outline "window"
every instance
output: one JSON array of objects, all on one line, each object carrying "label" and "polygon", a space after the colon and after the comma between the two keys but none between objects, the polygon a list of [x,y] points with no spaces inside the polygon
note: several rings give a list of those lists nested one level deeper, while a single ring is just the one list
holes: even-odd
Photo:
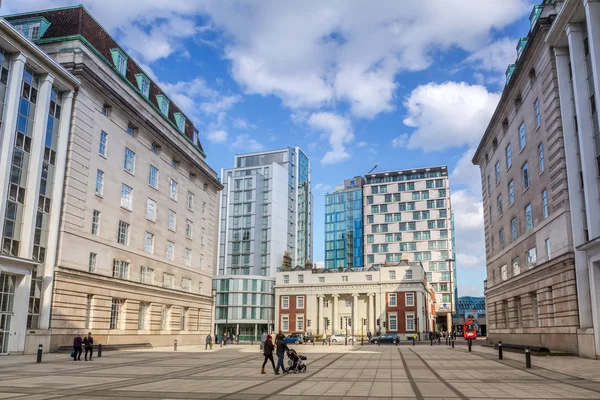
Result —
[{"label": "window", "polygon": [[97,236],[99,235],[99,226],[100,222],[101,212],[97,210],[93,210],[92,225],[91,230],[91,234]]},{"label": "window", "polygon": [[532,211],[531,204],[528,204],[525,209],[526,230],[527,232],[531,230],[533,228]]},{"label": "window", "polygon": [[127,223],[123,221],[119,221],[118,228],[118,243],[124,245],[129,245],[129,230],[130,224]]},{"label": "window", "polygon": [[281,320],[281,327],[282,331],[287,332],[289,331],[289,316],[286,315],[282,315]]},{"label": "window", "polygon": [[170,184],[170,191],[169,195],[171,200],[177,201],[177,190],[178,184],[175,180],[171,179]]},{"label": "window", "polygon": [[545,171],[544,156],[543,148],[543,144],[539,144],[538,149],[539,160],[539,164],[540,174],[544,172]]},{"label": "window", "polygon": [[512,260],[513,277],[514,276],[516,276],[520,274],[520,257],[517,257]]},{"label": "window", "polygon": [[303,309],[304,307],[304,296],[296,296],[296,308]]},{"label": "window", "polygon": [[348,276],[342,276],[342,281],[344,282],[348,282]]},{"label": "window", "polygon": [[388,305],[391,307],[396,307],[397,305],[397,295],[394,293],[392,293],[388,295]]},{"label": "window", "polygon": [[187,202],[187,206],[188,210],[193,211],[194,209],[194,203],[195,195],[191,192],[188,191]]},{"label": "window", "polygon": [[124,184],[122,184],[121,205],[121,207],[130,210],[132,209],[132,203],[133,189],[130,187]]},{"label": "window", "polygon": [[500,181],[500,162],[498,161],[495,165],[495,181],[497,185]]},{"label": "window", "polygon": [[296,331],[303,332],[304,330],[304,316],[298,315],[296,317]]},{"label": "window", "polygon": [[407,313],[406,316],[406,331],[415,331],[415,318],[414,314],[410,313]]},{"label": "window", "polygon": [[205,229],[206,228],[202,227],[201,232],[200,244],[203,245],[205,245]]},{"label": "window", "polygon": [[398,327],[397,326],[397,314],[395,313],[390,313],[388,314],[389,322],[389,331],[397,331]]},{"label": "window", "polygon": [[522,150],[526,145],[526,137],[525,126],[524,122],[520,125],[519,130],[519,134],[520,150]]},{"label": "window", "polygon": [[548,210],[547,192],[545,189],[542,191],[543,209],[543,217],[544,219],[548,218],[549,213]]},{"label": "window", "polygon": [[171,306],[164,305],[162,308],[161,313],[161,330],[169,330],[169,321]]},{"label": "window", "polygon": [[487,176],[487,190],[489,196],[491,193],[491,179],[489,173]]},{"label": "window", "polygon": [[366,281],[372,281],[372,275],[366,275]]},{"label": "window", "polygon": [[89,258],[88,272],[93,273],[97,272],[96,271],[96,266],[97,254],[95,253],[90,253]]},{"label": "window", "polygon": [[151,221],[156,221],[156,201],[153,200],[149,198],[147,200],[147,207],[146,218]]},{"label": "window", "polygon": [[149,232],[145,232],[144,247],[144,251],[147,253],[151,254],[153,253],[154,241],[154,234],[153,234]]},{"label": "window", "polygon": [[121,310],[125,300],[113,298],[111,304],[111,310],[109,328],[110,330],[120,329],[121,322],[120,320]]},{"label": "window", "polygon": [[203,201],[202,206],[202,215],[205,215],[206,211],[206,201]]},{"label": "window", "polygon": [[396,278],[396,271],[392,270],[390,271],[389,272],[389,279],[391,280],[395,280]]},{"label": "window", "polygon": [[192,284],[192,283],[191,279],[187,278],[182,278],[181,282],[181,286],[182,290],[189,292],[191,292]]},{"label": "window", "polygon": [[138,83],[138,87],[143,96],[147,98],[149,97],[150,86],[150,82],[148,78],[144,75],[140,73],[139,73],[135,75],[137,83]]},{"label": "window", "polygon": [[498,217],[502,216],[503,212],[502,201],[502,195],[499,195],[497,198],[497,205]]},{"label": "window", "polygon": [[545,246],[548,258],[549,259],[551,259],[551,242],[549,238],[545,240]]},{"label": "window", "polygon": [[106,157],[107,153],[107,141],[108,135],[106,132],[102,131],[101,132],[99,148],[99,155]]},{"label": "window", "polygon": [[405,279],[408,280],[412,280],[413,278],[412,270],[407,270],[405,275]]},{"label": "window", "polygon": [[281,305],[282,309],[289,309],[289,296],[282,296],[282,303]]},{"label": "window", "polygon": [[150,186],[156,189],[158,189],[158,182],[159,170],[155,167],[152,165],[150,165],[149,176],[149,180],[148,182]]},{"label": "window", "polygon": [[512,165],[512,153],[511,146],[512,145],[508,144],[505,151],[506,155],[506,159],[507,171]]},{"label": "window", "polygon": [[139,304],[138,317],[138,330],[147,330],[147,316],[149,308],[149,304],[144,302],[140,302]]},{"label": "window", "polygon": [[526,252],[527,258],[527,269],[531,269],[535,267],[537,262],[537,252],[535,247],[530,249]]},{"label": "window", "polygon": [[509,204],[512,205],[513,205],[515,201],[514,186],[514,180],[511,180],[509,183],[508,187],[509,195]]},{"label": "window", "polygon": [[128,172],[132,174],[134,174],[135,166],[135,153],[128,148],[125,149],[124,164],[124,169]]},{"label": "window", "polygon": [[174,259],[174,248],[175,244],[173,242],[169,241],[167,241],[166,244],[166,257],[168,260],[173,261]]},{"label": "window", "polygon": [[537,295],[535,292],[531,294],[532,299],[533,317],[535,327],[539,327],[540,326],[539,313],[539,303]]},{"label": "window", "polygon": [[101,110],[102,115],[103,115],[106,117],[110,117],[112,109],[113,108],[109,105],[105,103],[104,103]]},{"label": "window", "polygon": [[120,49],[116,48],[110,50],[115,68],[121,75],[125,76],[126,74],[127,63],[128,59],[125,55]]},{"label": "window", "polygon": [[169,273],[163,273],[163,287],[168,288],[174,288],[174,275]]},{"label": "window", "polygon": [[172,210],[169,210],[168,215],[168,229],[172,231],[176,231],[176,212]]},{"label": "window", "polygon": [[414,294],[412,293],[406,293],[405,296],[405,305],[408,306],[414,306]]},{"label": "window", "polygon": [[522,168],[522,172],[523,190],[524,190],[528,189],[530,185],[530,180],[528,170],[528,163],[525,163]]},{"label": "window", "polygon": [[534,106],[536,118],[536,128],[540,126],[541,124],[541,118],[540,113],[539,102],[537,98],[534,103]]},{"label": "window", "polygon": [[499,235],[500,249],[503,250],[504,250],[505,246],[505,242],[504,229],[502,229],[499,231]]},{"label": "window", "polygon": [[199,268],[202,269],[203,269],[203,254],[200,254],[199,259]]},{"label": "window", "polygon": [[512,239],[513,241],[517,240],[518,236],[517,226],[517,222],[516,218],[513,218],[511,221],[511,229]]},{"label": "window", "polygon": [[442,272],[440,278],[441,281],[450,281],[450,272]]},{"label": "window", "polygon": [[324,283],[325,281],[325,277],[319,277],[319,283]]},{"label": "window", "polygon": [[426,274],[426,278],[428,282],[430,282],[434,279],[432,279],[432,274],[431,272],[427,272]]},{"label": "window", "polygon": [[112,274],[114,278],[123,279],[128,279],[129,275],[129,271],[130,263],[125,261],[114,259],[113,262],[113,274]]},{"label": "window", "polygon": [[185,233],[186,237],[187,238],[191,240],[193,237],[193,225],[192,221],[188,220],[186,220],[186,229]]},{"label": "window", "polygon": [[140,276],[140,282],[146,284],[154,284],[154,269],[147,267],[143,266],[141,267]]},{"label": "window", "polygon": [[96,195],[102,196],[103,194],[104,173],[104,172],[100,170],[97,170],[96,184],[95,191]]},{"label": "window", "polygon": [[504,281],[508,279],[507,265],[503,265],[501,268],[501,279]]},{"label": "window", "polygon": [[297,277],[298,283],[302,284],[303,282],[304,284],[304,276],[301,274],[300,273]]},{"label": "window", "polygon": [[186,267],[190,267],[192,266],[191,253],[191,249],[187,248],[185,248],[184,251],[184,264]]},{"label": "window", "polygon": [[157,100],[159,107],[159,108],[163,115],[164,115],[168,117],[169,111],[170,101],[163,95],[157,95]]}]

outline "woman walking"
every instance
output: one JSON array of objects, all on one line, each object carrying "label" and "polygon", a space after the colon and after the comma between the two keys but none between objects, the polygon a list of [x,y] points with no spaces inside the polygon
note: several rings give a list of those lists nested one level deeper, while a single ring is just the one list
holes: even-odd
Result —
[{"label": "woman walking", "polygon": [[261,373],[261,374],[265,374],[265,364],[266,366],[268,360],[270,360],[274,371],[275,373],[275,365],[273,356],[274,346],[272,342],[272,337],[271,335],[267,335],[266,340],[263,346],[264,361],[262,366]]},{"label": "woman walking", "polygon": [[91,332],[88,332],[88,335],[83,339],[83,343],[85,350],[85,361],[88,361],[88,352],[89,354],[89,361],[92,361],[94,343],[93,338]]}]

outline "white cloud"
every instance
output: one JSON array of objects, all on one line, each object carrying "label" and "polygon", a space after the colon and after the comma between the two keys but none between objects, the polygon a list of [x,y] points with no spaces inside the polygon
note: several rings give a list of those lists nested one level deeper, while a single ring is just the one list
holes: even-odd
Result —
[{"label": "white cloud", "polygon": [[211,101],[201,102],[199,105],[200,109],[207,114],[215,114],[220,112],[229,110],[236,103],[241,100],[241,96],[237,95],[233,95],[229,96],[215,96]]},{"label": "white cloud", "polygon": [[508,65],[515,62],[516,58],[516,51],[517,39],[509,37],[503,37],[491,43],[471,54],[463,63],[479,70],[486,71],[492,74],[486,80],[480,72],[475,74],[477,80],[481,82],[504,84],[504,74]]},{"label": "white cloud", "polygon": [[446,148],[477,144],[484,132],[500,97],[500,93],[490,93],[484,86],[453,82],[446,82],[441,84],[431,83],[417,87],[411,93],[405,103],[408,113],[403,121],[405,125],[416,128],[408,142],[408,148],[420,148],[426,151],[440,150]]},{"label": "white cloud", "polygon": [[463,185],[467,187],[472,194],[481,194],[481,177],[479,167],[472,164],[472,159],[475,152],[475,148],[470,148],[461,157],[452,172],[450,177],[453,185]]},{"label": "white cloud", "polygon": [[237,118],[233,119],[233,125],[237,128],[239,129],[256,128],[256,125],[248,123],[245,119],[241,118]]},{"label": "white cloud", "polygon": [[207,139],[211,142],[214,143],[222,143],[226,141],[228,136],[227,132],[223,130],[215,130],[217,131],[212,131],[206,134]]},{"label": "white cloud", "polygon": [[353,141],[354,137],[352,130],[351,122],[346,118],[330,112],[321,112],[319,113],[313,113],[308,120],[308,125],[315,129],[323,132],[328,139],[331,149],[324,156],[321,160],[321,164],[334,164],[342,162],[348,159],[350,155],[347,151],[345,146]]},{"label": "white cloud", "polygon": [[231,145],[234,148],[238,149],[242,149],[246,152],[253,152],[260,151],[264,150],[264,146],[256,140],[251,138],[248,134],[237,135],[234,141]]},{"label": "white cloud", "polygon": [[392,140],[392,147],[395,148],[401,148],[406,147],[407,143],[408,145],[409,135],[407,134],[402,134]]},{"label": "white cloud", "polygon": [[451,203],[454,216],[454,222],[456,238],[457,264],[459,268],[463,267],[476,268],[485,268],[485,248],[483,218],[483,205],[480,196],[473,194],[465,189],[460,190],[456,190],[451,193]]},{"label": "white cloud", "polygon": [[319,183],[315,185],[313,189],[314,192],[327,192],[331,191],[333,187],[331,185],[320,183]]}]

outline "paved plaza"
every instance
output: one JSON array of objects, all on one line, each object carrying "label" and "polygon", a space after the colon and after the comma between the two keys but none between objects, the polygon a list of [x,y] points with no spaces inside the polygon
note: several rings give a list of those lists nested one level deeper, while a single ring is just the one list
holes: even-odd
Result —
[{"label": "paved plaza", "polygon": [[413,346],[320,346],[302,345],[295,348],[308,357],[307,373],[274,376],[272,372],[265,375],[260,374],[262,359],[257,346],[229,346],[208,352],[199,347],[181,348],[176,353],[171,349],[107,352],[92,362],[75,362],[66,354],[45,354],[41,364],[35,364],[35,356],[14,356],[0,357],[0,399],[24,399],[31,400],[54,399],[90,400],[113,399],[239,399],[260,400],[265,399],[298,400],[321,399],[327,400],[344,399],[600,399],[600,362],[572,357],[532,357],[533,369],[525,370],[523,354],[505,353],[504,361],[498,361],[495,350],[475,346],[470,354],[464,345],[452,349],[442,346],[421,345]]}]

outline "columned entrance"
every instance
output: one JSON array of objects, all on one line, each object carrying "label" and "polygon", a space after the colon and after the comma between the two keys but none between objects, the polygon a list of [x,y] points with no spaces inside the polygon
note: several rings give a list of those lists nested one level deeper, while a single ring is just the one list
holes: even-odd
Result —
[{"label": "columned entrance", "polygon": [[16,276],[10,274],[0,273],[0,354],[8,354],[10,333],[11,320],[14,314],[13,311],[14,298],[16,282]]}]

